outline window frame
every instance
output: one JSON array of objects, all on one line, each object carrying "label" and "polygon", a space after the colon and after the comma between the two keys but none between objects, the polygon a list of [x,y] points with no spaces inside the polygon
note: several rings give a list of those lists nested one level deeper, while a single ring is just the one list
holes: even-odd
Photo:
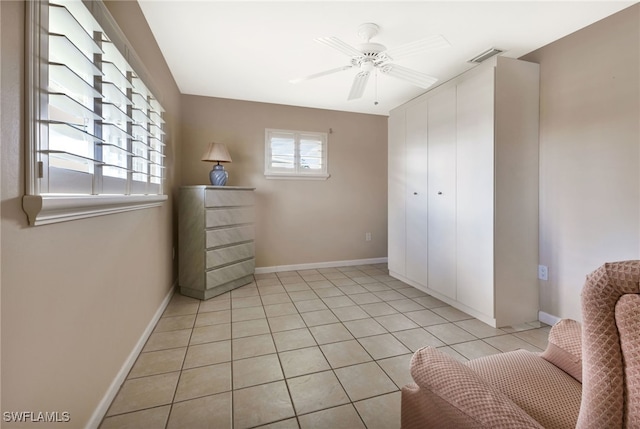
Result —
[{"label": "window frame", "polygon": [[[328,133],[312,131],[305,131],[265,128],[265,153],[264,174],[267,179],[316,180],[326,180],[331,176],[328,172]],[[294,142],[294,166],[292,170],[275,168],[271,166],[272,162],[271,139],[275,134],[292,134]],[[322,169],[318,171],[302,168],[300,162],[300,141],[302,136],[307,136],[315,138],[321,141],[322,147]]]},{"label": "window frame", "polygon": [[[159,93],[154,89],[148,72],[102,1],[81,0],[81,3],[96,23],[100,31],[122,57],[131,71],[131,83],[136,78],[147,91],[147,101],[153,103],[153,109],[157,108],[159,143],[151,149],[151,138],[146,142],[150,149],[145,159],[151,159],[152,153],[159,149],[160,165],[153,171],[161,175],[153,178],[148,168],[146,182],[136,182],[129,172],[123,192],[108,194],[108,187],[103,187],[103,178],[108,182],[115,178],[103,173],[96,163],[85,179],[92,181],[91,193],[82,192],[76,193],[57,193],[49,192],[48,172],[51,167],[48,163],[48,137],[50,94],[48,75],[51,61],[47,51],[50,39],[48,21],[50,2],[45,0],[33,0],[26,2],[25,48],[26,128],[25,151],[25,194],[23,198],[23,209],[27,214],[30,225],[34,226],[161,206],[169,199],[165,193],[166,165],[163,147],[166,143],[162,136],[165,132],[162,117],[163,109],[156,97]],[[64,169],[57,173],[60,178],[73,177],[78,171]],[[147,183],[143,192],[133,193],[131,187],[138,183]],[[108,120],[97,120],[101,131],[108,126]],[[100,148],[96,159],[102,166],[102,152]],[[99,144],[96,139],[91,144],[96,152]],[[90,109],[97,113],[95,101]],[[75,20],[79,18],[71,13]],[[53,0],[54,5],[59,3]],[[96,64],[95,58],[91,61]]]}]

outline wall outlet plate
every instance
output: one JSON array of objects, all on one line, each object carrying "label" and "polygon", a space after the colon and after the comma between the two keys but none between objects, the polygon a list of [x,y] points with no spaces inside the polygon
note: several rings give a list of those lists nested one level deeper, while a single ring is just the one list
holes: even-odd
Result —
[{"label": "wall outlet plate", "polygon": [[538,279],[546,281],[548,280],[548,267],[543,265],[539,265],[538,268]]}]

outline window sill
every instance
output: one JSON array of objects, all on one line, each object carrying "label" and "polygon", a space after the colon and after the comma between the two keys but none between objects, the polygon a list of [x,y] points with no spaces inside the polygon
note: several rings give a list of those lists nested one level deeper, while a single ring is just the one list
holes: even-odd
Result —
[{"label": "window sill", "polygon": [[23,200],[23,210],[27,213],[30,225],[37,226],[123,212],[162,206],[163,202],[168,199],[168,195],[84,195],[56,194],[48,195],[24,195]]},{"label": "window sill", "polygon": [[274,173],[265,173],[265,179],[286,180],[327,180],[330,176],[330,174],[312,174],[314,175],[308,174],[290,174],[282,173],[284,174]]}]

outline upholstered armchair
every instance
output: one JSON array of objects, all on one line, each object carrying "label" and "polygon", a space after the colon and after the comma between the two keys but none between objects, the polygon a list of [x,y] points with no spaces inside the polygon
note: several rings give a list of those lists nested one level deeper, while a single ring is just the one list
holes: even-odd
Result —
[{"label": "upholstered armchair", "polygon": [[475,359],[463,364],[434,348],[426,347],[416,351],[411,362],[411,372],[414,382],[402,388],[402,429],[425,428],[543,428],[547,429],[574,428],[585,429],[640,428],[640,260],[605,264],[588,276],[581,295],[582,325],[572,320],[562,320],[550,330],[548,348],[540,354],[522,350]]}]

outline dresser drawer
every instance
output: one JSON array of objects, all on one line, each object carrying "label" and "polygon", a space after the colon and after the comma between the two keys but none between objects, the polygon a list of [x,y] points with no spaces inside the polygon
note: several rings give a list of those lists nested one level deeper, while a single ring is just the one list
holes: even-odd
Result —
[{"label": "dresser drawer", "polygon": [[223,226],[250,223],[254,223],[254,211],[253,207],[240,207],[238,208],[214,209],[207,209],[206,214],[205,225],[207,228]]},{"label": "dresser drawer", "polygon": [[206,289],[208,289],[227,283],[231,281],[254,273],[255,265],[255,261],[252,259],[235,264],[212,270],[206,272]]},{"label": "dresser drawer", "polygon": [[252,191],[230,190],[215,190],[207,189],[205,192],[205,207],[244,206],[250,206],[254,205],[254,194]]},{"label": "dresser drawer", "polygon": [[206,240],[205,245],[207,249],[214,247],[224,246],[237,243],[244,241],[249,241],[254,239],[254,229],[253,225],[243,225],[243,226],[224,228],[214,229],[206,231]]},{"label": "dresser drawer", "polygon": [[246,259],[254,256],[254,242],[246,243],[238,245],[214,249],[206,251],[206,268],[209,269],[219,266],[231,263],[235,261]]}]

